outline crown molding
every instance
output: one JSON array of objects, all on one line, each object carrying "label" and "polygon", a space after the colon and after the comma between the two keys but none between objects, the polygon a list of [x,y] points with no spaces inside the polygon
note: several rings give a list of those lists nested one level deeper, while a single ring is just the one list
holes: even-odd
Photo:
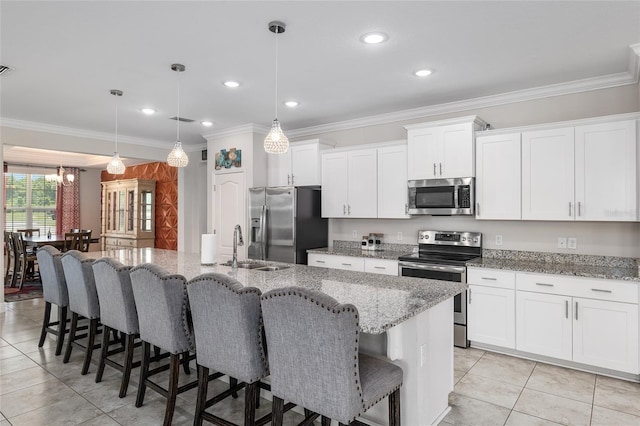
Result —
[{"label": "crown molding", "polygon": [[629,74],[635,77],[636,82],[640,80],[640,42],[629,46],[630,53],[629,54],[629,59],[628,70]]},{"label": "crown molding", "polygon": [[183,150],[186,152],[199,152],[199,151],[207,149],[207,143],[201,143],[203,144],[185,146],[184,144],[183,146]]},{"label": "crown molding", "polygon": [[[101,140],[112,142],[115,134],[66,127],[48,124],[20,120],[8,118],[0,117],[0,126],[24,130],[29,130],[34,131],[61,135]],[[164,148],[171,149],[174,144],[156,140],[118,135],[118,142],[128,144],[146,146],[156,148]]]},{"label": "crown molding", "polygon": [[[639,80],[638,70],[634,73],[628,72],[614,74],[551,85],[464,100],[384,114],[297,129],[286,131],[289,138],[305,137],[325,133],[390,123],[471,110],[550,97],[601,89],[633,84],[637,84]],[[640,43],[632,50],[639,53],[633,55],[637,63],[640,52]]]},{"label": "crown molding", "polygon": [[237,135],[251,133],[255,133],[267,135],[271,128],[265,126],[253,123],[250,123],[242,125],[221,130],[201,135],[208,141],[218,139],[224,137]]}]

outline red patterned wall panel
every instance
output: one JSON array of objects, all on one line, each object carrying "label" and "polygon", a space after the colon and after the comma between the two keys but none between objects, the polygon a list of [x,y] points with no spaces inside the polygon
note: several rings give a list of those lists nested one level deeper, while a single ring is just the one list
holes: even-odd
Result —
[{"label": "red patterned wall panel", "polygon": [[115,176],[110,174],[104,169],[101,174],[101,181],[109,181],[121,179],[139,178],[140,179],[156,179],[155,221],[155,247],[163,249],[177,250],[177,227],[178,223],[177,212],[177,169],[162,162],[157,162],[127,167],[124,174]]}]

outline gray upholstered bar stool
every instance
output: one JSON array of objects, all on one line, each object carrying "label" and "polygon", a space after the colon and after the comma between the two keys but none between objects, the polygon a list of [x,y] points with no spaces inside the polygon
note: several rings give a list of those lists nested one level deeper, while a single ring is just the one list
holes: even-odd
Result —
[{"label": "gray upholstered bar stool", "polygon": [[[141,340],[143,341],[143,352],[139,384],[135,407],[142,406],[147,385],[167,399],[164,421],[164,426],[170,426],[178,394],[197,387],[197,380],[179,387],[178,382],[180,366],[180,355],[184,355],[184,363],[188,363],[190,351],[194,349],[189,325],[186,289],[186,279],[181,275],[171,275],[159,266],[147,263],[132,268],[130,274],[135,303],[137,309]],[[171,354],[169,363],[149,371],[150,357],[150,344],[167,351]],[[170,369],[169,385],[167,389],[150,380],[151,375]]]},{"label": "gray upholstered bar stool", "polygon": [[[38,261],[43,289],[43,295],[45,302],[45,309],[42,329],[38,346],[43,347],[47,332],[57,336],[57,341],[55,355],[60,355],[63,347],[66,330],[67,314],[67,310],[69,302],[67,286],[61,261],[62,253],[54,247],[46,245],[37,250],[36,254]],[[51,309],[52,305],[58,305],[58,321],[51,321]],[[58,325],[57,329],[51,327]]]},{"label": "gray upholstered bar stool", "polygon": [[403,378],[402,369],[390,362],[358,353],[360,333],[358,309],[350,304],[341,304],[324,293],[297,287],[289,287],[267,292],[261,298],[263,317],[267,343],[273,401],[272,426],[281,426],[283,421],[282,410],[284,400],[292,402],[322,416],[322,425],[329,425],[329,418],[347,425],[383,398],[389,396],[389,425],[400,426],[400,407],[399,392]]},{"label": "gray upholstered bar stool", "polygon": [[268,386],[262,384],[260,380],[268,375],[268,366],[263,339],[263,331],[261,321],[260,290],[254,287],[245,287],[234,279],[226,275],[210,273],[201,275],[189,281],[187,287],[195,337],[199,385],[194,425],[200,426],[204,420],[220,425],[227,425],[231,423],[204,410],[208,407],[233,394],[233,387],[207,400],[207,390],[209,379],[209,368],[220,373],[212,376],[229,375],[231,384],[238,380],[243,382],[235,390],[245,385],[245,412],[244,425],[261,425],[271,421],[270,413],[257,421],[255,417],[256,406],[260,396],[260,387],[268,389]]},{"label": "gray upholstered bar stool", "polygon": [[[121,399],[126,395],[132,368],[139,366],[140,362],[133,363],[135,339],[139,332],[138,317],[131,284],[130,271],[131,267],[126,266],[116,260],[107,257],[96,260],[92,265],[98,296],[100,303],[100,320],[103,326],[102,345],[99,365],[96,375],[96,383],[101,382],[104,369],[106,364],[122,372],[122,377],[119,396]],[[122,347],[109,352],[110,339],[109,337],[112,330],[118,331],[124,335],[124,360],[122,364],[110,358],[111,355],[122,352]]]},{"label": "gray upholstered bar stool", "polygon": [[[70,333],[63,362],[68,363],[74,345],[86,350],[81,374],[87,374],[94,349],[101,346],[95,344],[96,337],[100,320],[100,308],[92,265],[93,259],[88,258],[75,249],[65,253],[61,259],[67,285],[69,297],[69,308],[72,314]],[[86,346],[77,341],[87,336],[78,334],[78,321],[81,317],[89,320],[89,332]]]}]

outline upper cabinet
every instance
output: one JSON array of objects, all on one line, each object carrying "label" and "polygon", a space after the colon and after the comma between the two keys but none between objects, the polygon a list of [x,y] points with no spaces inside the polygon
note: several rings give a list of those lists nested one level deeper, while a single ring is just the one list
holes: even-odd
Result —
[{"label": "upper cabinet", "polygon": [[310,140],[291,143],[287,152],[283,154],[267,154],[267,184],[270,186],[286,186],[293,185],[298,186],[321,185],[321,180],[320,151],[332,147],[328,144],[319,139]]},{"label": "upper cabinet", "polygon": [[522,218],[533,220],[637,221],[638,217],[637,209],[636,140],[636,119],[522,133]]},{"label": "upper cabinet", "polygon": [[378,149],[377,158],[378,193],[377,202],[377,212],[379,218],[409,218],[408,209],[407,168],[407,145],[405,143],[395,146],[390,146]]},{"label": "upper cabinet", "polygon": [[487,125],[480,119],[475,116],[469,116],[456,119],[418,124],[405,126],[408,132],[408,145],[407,149],[408,157],[408,180],[415,180],[464,177],[475,177],[474,162],[474,132],[483,128]]}]

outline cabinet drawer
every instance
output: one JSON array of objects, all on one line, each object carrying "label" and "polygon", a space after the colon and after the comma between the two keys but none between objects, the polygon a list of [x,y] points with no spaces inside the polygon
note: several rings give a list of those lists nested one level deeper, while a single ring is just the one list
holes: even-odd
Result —
[{"label": "cabinet drawer", "polygon": [[480,285],[489,287],[493,287],[511,289],[515,289],[515,272],[507,271],[479,268],[467,268],[467,282],[470,284]]},{"label": "cabinet drawer", "polygon": [[343,270],[348,270],[364,272],[365,266],[365,259],[356,257],[344,256],[333,256],[334,265],[332,267]]},{"label": "cabinet drawer", "polygon": [[105,237],[104,241],[105,245],[110,246],[117,246],[119,245],[120,239],[117,238]]},{"label": "cabinet drawer", "polygon": [[566,295],[566,296],[622,302],[627,303],[638,304],[638,286],[636,283],[611,280],[561,276],[548,274],[540,274],[516,273],[516,286],[518,290],[523,290],[541,293]]},{"label": "cabinet drawer", "polygon": [[365,272],[389,275],[398,275],[398,262],[394,260],[380,259],[373,259],[365,258],[364,267]]},{"label": "cabinet drawer", "polygon": [[333,257],[335,256],[313,253],[308,253],[308,259],[307,263],[309,266],[313,266],[329,268],[333,267]]}]

